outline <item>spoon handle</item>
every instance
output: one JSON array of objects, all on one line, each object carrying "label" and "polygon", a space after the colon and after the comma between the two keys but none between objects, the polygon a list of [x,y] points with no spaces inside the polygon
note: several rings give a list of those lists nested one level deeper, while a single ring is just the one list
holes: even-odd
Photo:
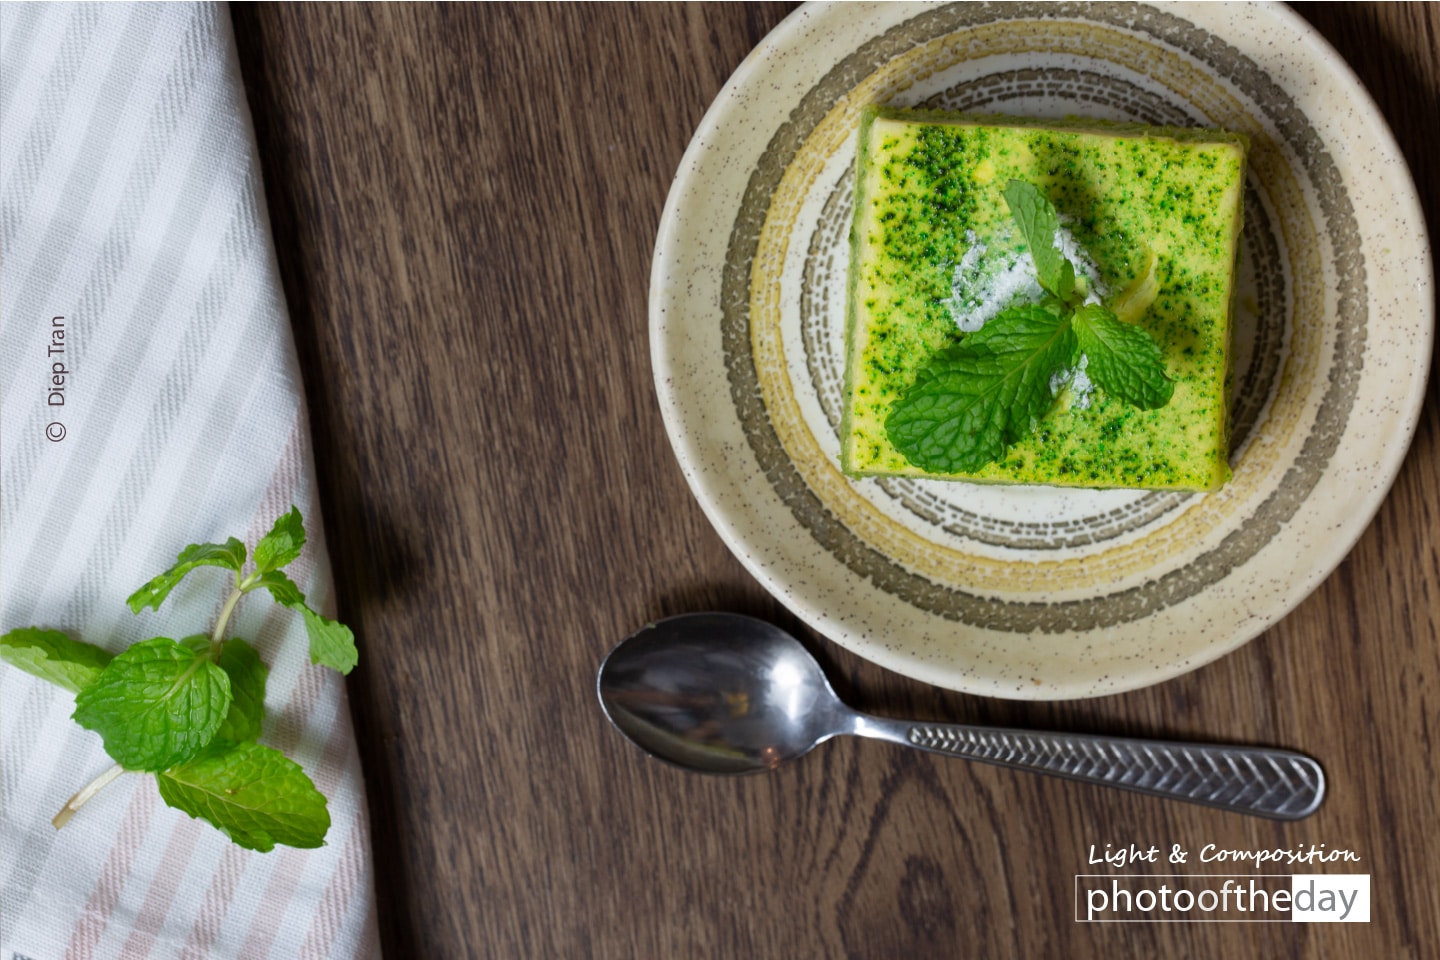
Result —
[{"label": "spoon handle", "polygon": [[1320,806],[1326,787],[1321,765],[1308,756],[1284,750],[976,727],[946,724],[923,724],[864,717],[854,730],[857,734],[908,744],[922,750],[1207,805],[1236,812],[1284,820],[1297,820],[1312,814]]}]

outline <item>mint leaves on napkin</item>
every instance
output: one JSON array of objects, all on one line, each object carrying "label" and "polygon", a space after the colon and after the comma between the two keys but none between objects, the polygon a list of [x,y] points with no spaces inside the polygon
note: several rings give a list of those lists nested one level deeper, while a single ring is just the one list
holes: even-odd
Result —
[{"label": "mint leaves on napkin", "polygon": [[322,845],[330,824],[326,800],[302,769],[275,749],[255,742],[262,730],[267,668],[248,641],[224,635],[232,613],[245,594],[264,588],[276,602],[300,614],[306,626],[311,662],[348,673],[359,661],[352,631],[310,609],[299,589],[281,569],[299,557],[306,540],[301,514],[293,506],[254,547],[252,572],[246,573],[246,546],[233,536],[223,544],[192,544],[180,552],[174,565],[138,589],[126,602],[135,614],[148,606],[158,610],[173,588],[189,573],[202,566],[218,566],[234,572],[234,582],[212,631],[175,639],[159,637],[143,640],[116,655],[57,631],[25,626],[0,636],[0,659],[76,694],[75,722],[99,734],[116,764],[74,796],[53,820],[59,828],[96,792],[126,770],[154,773],[162,799],[170,806],[211,823],[244,848],[268,852],[277,844],[310,849]]}]

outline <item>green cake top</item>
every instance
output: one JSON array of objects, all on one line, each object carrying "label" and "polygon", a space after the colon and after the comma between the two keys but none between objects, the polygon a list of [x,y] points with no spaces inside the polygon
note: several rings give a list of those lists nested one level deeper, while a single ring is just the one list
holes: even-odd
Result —
[{"label": "green cake top", "polygon": [[[852,257],[846,414],[842,432],[842,460],[852,474],[943,475],[990,481],[1210,489],[1226,479],[1225,379],[1228,361],[1228,315],[1245,151],[1244,138],[1221,132],[1080,121],[1036,121],[872,108],[862,122]],[[1009,307],[1047,303],[1058,314],[1089,302],[1082,315],[1106,305],[1159,343],[1163,368],[1174,381],[1174,398],[1156,409],[1138,409],[1116,379],[1107,386],[1089,354],[1051,378],[1047,391],[1015,415],[1020,431],[988,422],[1006,435],[1007,444],[982,461],[901,453],[885,423],[936,361],[973,338],[972,354],[986,338],[972,335]],[[1043,260],[1074,270],[1075,293],[1068,304],[1035,275],[1035,252],[1013,220],[1005,190],[1015,179],[1031,185],[1059,211],[1062,226],[1053,246],[1036,244]],[[1083,337],[1096,331],[1083,315],[1073,328]]]}]

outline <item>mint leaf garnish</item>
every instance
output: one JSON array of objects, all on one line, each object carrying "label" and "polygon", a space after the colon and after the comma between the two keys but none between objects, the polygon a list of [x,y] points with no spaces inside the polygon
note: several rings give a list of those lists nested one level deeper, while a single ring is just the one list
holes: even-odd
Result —
[{"label": "mint leaf garnish", "polygon": [[12,630],[0,637],[0,659],[26,672],[76,693],[94,681],[112,658],[111,654],[96,646],[73,639],[62,631],[25,627]]},{"label": "mint leaf garnish", "polygon": [[253,647],[243,639],[232,637],[224,642],[217,664],[229,678],[232,697],[229,709],[214,735],[216,741],[242,742],[255,739],[260,735],[263,723],[265,690],[268,670]]},{"label": "mint leaf garnish", "polygon": [[291,510],[277,519],[271,530],[257,544],[254,551],[254,560],[257,570],[263,573],[276,570],[287,565],[298,557],[306,541],[305,533],[300,512],[293,505]]},{"label": "mint leaf garnish", "polygon": [[[1030,253],[1039,283],[1048,295],[1041,304],[1009,308],[920,368],[910,389],[892,406],[885,424],[890,443],[912,464],[935,474],[973,472],[1004,457],[1005,450],[1033,430],[1053,404],[1051,378],[1084,358],[1088,376],[1110,396],[1146,410],[1166,405],[1175,386],[1166,373],[1162,350],[1145,329],[1120,321],[1114,312],[1096,304],[1077,305],[1088,294],[1073,265],[1060,249],[1058,212],[1042,192],[1028,183],[1012,179],[1002,193]],[[1129,320],[1143,313],[1159,292],[1154,254],[1148,250],[1144,275],[1115,302]]]},{"label": "mint leaf garnish", "polygon": [[1069,289],[1062,293],[1064,268],[1069,262],[1055,245],[1059,227],[1058,213],[1045,195],[1035,187],[1023,181],[1011,180],[1002,193],[1015,223],[1029,249],[1041,288],[1066,302],[1074,289],[1074,272],[1072,264],[1070,272]]},{"label": "mint leaf garnish", "polygon": [[141,587],[126,600],[133,613],[138,613],[148,605],[157,610],[174,587],[190,572],[200,566],[220,566],[240,573],[246,558],[245,544],[231,536],[224,545],[210,543],[189,545],[178,555],[176,564]]},{"label": "mint leaf garnish", "polygon": [[277,843],[299,848],[321,847],[331,822],[326,800],[299,766],[274,749],[251,742],[216,745],[191,760],[156,774],[160,794],[168,805],[214,825],[242,847],[268,853]]},{"label": "mint leaf garnish", "polygon": [[223,670],[204,655],[169,638],[160,637],[136,643],[115,658],[77,696],[74,718],[82,726],[99,733],[110,756],[125,768],[135,770],[161,770],[188,759],[211,741],[228,711],[232,697],[229,678]]},{"label": "mint leaf garnish", "polygon": [[355,644],[353,632],[343,624],[327,619],[306,606],[302,605],[298,608],[303,616],[309,640],[309,652],[312,663],[329,667],[347,675],[358,662],[358,651]]},{"label": "mint leaf garnish", "polygon": [[1028,305],[1007,309],[959,344],[935,358],[913,387],[892,409],[885,424],[892,443],[911,463],[928,471],[950,473],[977,470],[1003,456],[1005,448],[1030,431],[1052,404],[1049,381],[1052,371],[1069,363],[1075,351],[1075,338],[1067,320],[1041,307]]},{"label": "mint leaf garnish", "polygon": [[1142,409],[1155,409],[1168,403],[1173,394],[1174,382],[1166,375],[1164,357],[1157,343],[1143,328],[1121,322],[1108,310],[1095,304],[1079,307],[1073,316],[1073,324],[1080,349],[1088,358],[1087,375],[1109,394]]}]

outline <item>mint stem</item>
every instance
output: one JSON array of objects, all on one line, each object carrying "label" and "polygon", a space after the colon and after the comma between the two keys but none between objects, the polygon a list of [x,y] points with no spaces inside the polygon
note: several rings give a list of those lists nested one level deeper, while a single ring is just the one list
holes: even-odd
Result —
[{"label": "mint stem", "polygon": [[210,648],[211,660],[218,661],[223,643],[223,635],[229,619],[236,605],[243,594],[241,586],[233,588],[222,609],[211,637]]},{"label": "mint stem", "polygon": [[114,764],[74,795],[52,819],[53,826],[57,829],[62,828],[81,807],[98,792],[126,770],[119,764]]}]

